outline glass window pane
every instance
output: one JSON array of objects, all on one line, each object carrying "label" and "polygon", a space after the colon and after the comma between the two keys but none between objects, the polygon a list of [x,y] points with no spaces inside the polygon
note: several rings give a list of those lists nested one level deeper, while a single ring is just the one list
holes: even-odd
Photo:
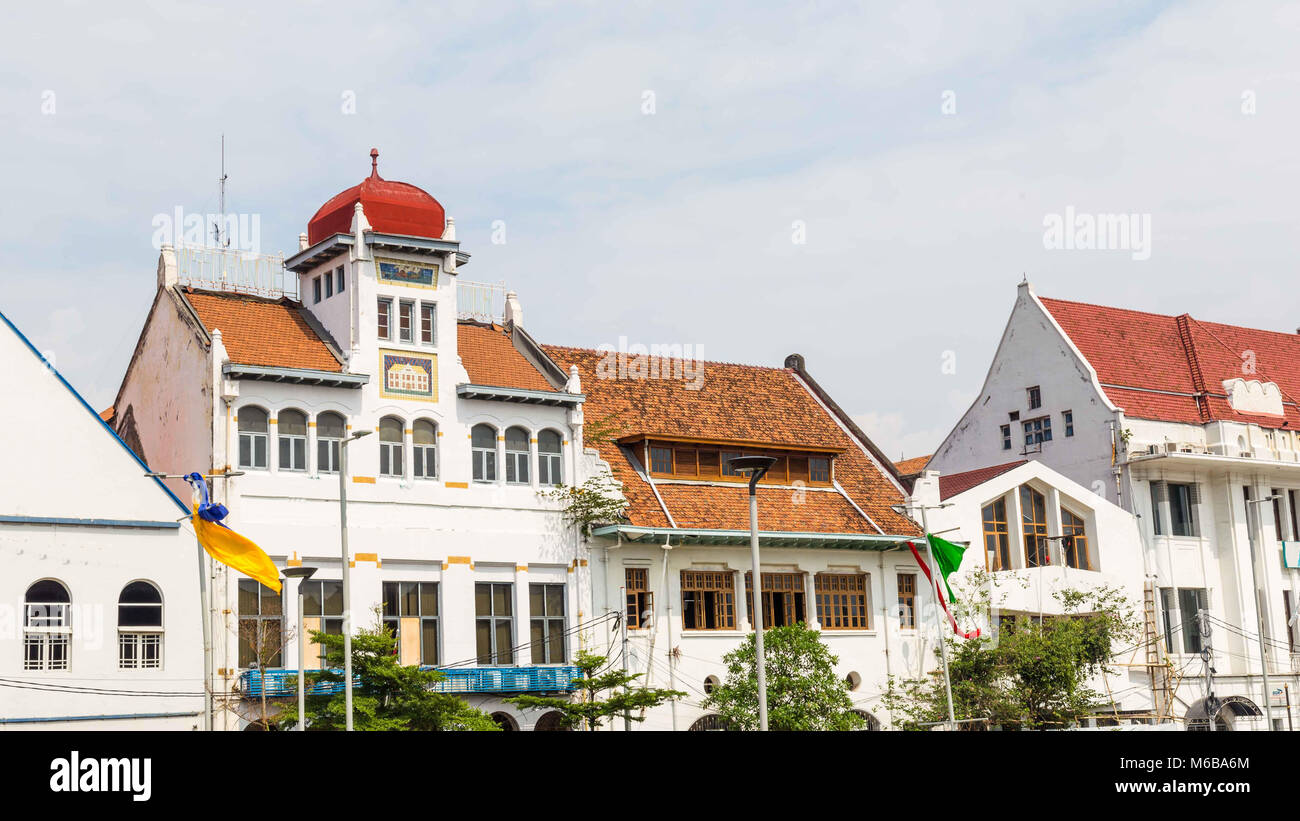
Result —
[{"label": "glass window pane", "polygon": [[120,605],[118,611],[118,619],[119,627],[162,627],[162,608],[158,605]]},{"label": "glass window pane", "polygon": [[437,646],[437,620],[427,618],[422,620],[421,659],[422,663],[432,665],[438,663]]},{"label": "glass window pane", "polygon": [[303,605],[304,615],[311,616],[318,616],[322,615],[322,599],[320,582],[316,581],[308,581],[303,583],[302,589],[304,602]]},{"label": "glass window pane", "polygon": [[264,436],[258,436],[254,438],[254,461],[253,466],[263,468],[267,466],[268,444],[268,439]]},{"label": "glass window pane", "polygon": [[547,585],[546,595],[547,603],[547,614],[551,616],[564,616],[564,608],[563,597],[564,589],[563,585]]},{"label": "glass window pane", "polygon": [[549,634],[548,661],[553,664],[562,663],[565,659],[563,620],[556,619],[549,622]]},{"label": "glass window pane", "polygon": [[430,422],[426,420],[417,420],[413,428],[413,443],[417,445],[431,445],[435,444],[436,433],[434,425]]},{"label": "glass window pane", "polygon": [[481,616],[491,615],[491,588],[490,584],[480,583],[475,585],[475,601],[476,615]]},{"label": "glass window pane", "polygon": [[530,638],[531,648],[530,646],[532,663],[537,664],[545,663],[545,630],[544,628],[545,622],[541,620],[533,620],[531,623]]},{"label": "glass window pane", "polygon": [[476,624],[477,663],[481,665],[492,664],[491,650],[492,630],[491,620],[479,620]]},{"label": "glass window pane", "polygon": [[282,612],[280,595],[269,588],[258,584],[261,596],[261,613],[263,616],[272,615],[280,615]]},{"label": "glass window pane", "polygon": [[306,436],[306,415],[302,412],[291,410],[279,412],[277,420],[279,432],[283,434],[297,436]]},{"label": "glass window pane", "polygon": [[438,615],[438,587],[437,583],[422,583],[420,586],[420,601],[421,613],[425,618]]},{"label": "glass window pane", "polygon": [[258,588],[259,584],[253,579],[239,579],[238,587],[239,597],[239,615],[244,616],[258,615],[259,610],[258,604],[259,600]]},{"label": "glass window pane", "polygon": [[161,596],[156,587],[147,582],[137,581],[125,586],[119,598],[119,603],[130,604],[140,604],[144,603],[161,604]]},{"label": "glass window pane", "polygon": [[529,609],[530,615],[534,618],[545,615],[545,597],[544,585],[538,584],[531,584],[529,592]]},{"label": "glass window pane", "polygon": [[472,430],[472,443],[475,448],[495,448],[496,437],[494,429],[487,425],[480,424],[475,426]]},{"label": "glass window pane", "polygon": [[387,617],[397,617],[399,614],[399,601],[398,584],[394,582],[384,582],[382,595],[383,601],[383,615]]},{"label": "glass window pane", "polygon": [[257,407],[249,406],[238,409],[238,429],[242,432],[267,432],[268,415],[266,411]]},{"label": "glass window pane", "polygon": [[508,584],[493,584],[493,611],[496,616],[508,616],[512,614],[511,601],[510,602],[512,586]]},{"label": "glass window pane", "polygon": [[343,606],[342,581],[323,581],[321,585],[323,594],[323,615],[342,615],[344,607]]},{"label": "glass window pane", "polygon": [[380,423],[380,441],[385,442],[399,443],[402,442],[402,421],[393,417],[384,417]]},{"label": "glass window pane", "polygon": [[548,453],[560,453],[561,445],[561,438],[559,434],[553,431],[545,430],[540,433],[538,437],[538,448],[539,452]]},{"label": "glass window pane", "polygon": [[506,449],[513,451],[527,451],[529,444],[527,431],[518,427],[512,427],[507,430],[506,435]]},{"label": "glass window pane", "polygon": [[341,439],[344,434],[344,421],[342,417],[333,413],[326,413],[318,416],[317,427],[318,436],[321,437]]},{"label": "glass window pane", "polygon": [[511,625],[511,620],[502,619],[496,622],[496,638],[497,646],[496,661],[500,664],[513,664]]},{"label": "glass window pane", "polygon": [[401,583],[401,616],[420,616],[419,609],[418,584],[407,582]]}]

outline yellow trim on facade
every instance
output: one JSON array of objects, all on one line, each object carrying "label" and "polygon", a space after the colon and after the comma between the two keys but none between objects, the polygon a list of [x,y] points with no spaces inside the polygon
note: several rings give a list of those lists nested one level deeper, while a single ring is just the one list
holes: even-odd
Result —
[{"label": "yellow trim on facade", "polygon": [[456,482],[448,481],[444,483],[445,487],[451,488],[462,489],[468,489],[468,482]]},{"label": "yellow trim on facade", "polygon": [[461,564],[472,565],[472,558],[467,556],[448,556],[446,559],[446,563],[453,564]]},{"label": "yellow trim on facade", "polygon": [[377,480],[373,477],[361,476],[352,476],[352,482],[359,484],[375,484]]}]

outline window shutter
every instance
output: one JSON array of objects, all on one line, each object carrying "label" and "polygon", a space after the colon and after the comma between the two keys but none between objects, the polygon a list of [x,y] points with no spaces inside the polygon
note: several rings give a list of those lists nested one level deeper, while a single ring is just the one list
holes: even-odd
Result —
[{"label": "window shutter", "polygon": [[1190,536],[1197,537],[1201,536],[1199,525],[1199,508],[1201,501],[1199,487],[1199,483],[1190,483],[1189,488],[1190,510]]}]

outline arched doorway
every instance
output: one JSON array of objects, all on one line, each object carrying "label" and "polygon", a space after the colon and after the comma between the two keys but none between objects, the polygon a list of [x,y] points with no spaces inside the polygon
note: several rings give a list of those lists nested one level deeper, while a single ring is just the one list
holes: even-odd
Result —
[{"label": "arched doorway", "polygon": [[533,731],[566,731],[571,728],[565,726],[562,720],[563,716],[559,711],[551,711],[542,716],[533,727]]},{"label": "arched doorway", "polygon": [[1189,731],[1209,731],[1209,718],[1213,718],[1215,731],[1235,731],[1236,720],[1240,718],[1261,718],[1263,714],[1259,707],[1251,700],[1242,696],[1229,696],[1219,700],[1213,705],[1207,705],[1207,699],[1201,699],[1193,703],[1184,716],[1185,725]]},{"label": "arched doorway", "polygon": [[489,717],[504,731],[519,731],[518,725],[514,718],[509,714],[504,712],[494,712]]}]

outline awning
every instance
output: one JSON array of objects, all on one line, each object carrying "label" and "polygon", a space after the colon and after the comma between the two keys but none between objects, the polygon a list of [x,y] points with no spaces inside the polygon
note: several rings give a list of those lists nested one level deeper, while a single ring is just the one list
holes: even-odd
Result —
[{"label": "awning", "polygon": [[[667,540],[676,545],[746,546],[750,543],[750,531],[712,529],[644,527],[628,525],[607,525],[592,529],[595,536],[620,536],[626,541],[634,543],[662,544]],[[894,535],[759,531],[759,546],[816,549],[834,549],[880,551],[899,549],[909,541],[916,541],[922,538]]]}]

